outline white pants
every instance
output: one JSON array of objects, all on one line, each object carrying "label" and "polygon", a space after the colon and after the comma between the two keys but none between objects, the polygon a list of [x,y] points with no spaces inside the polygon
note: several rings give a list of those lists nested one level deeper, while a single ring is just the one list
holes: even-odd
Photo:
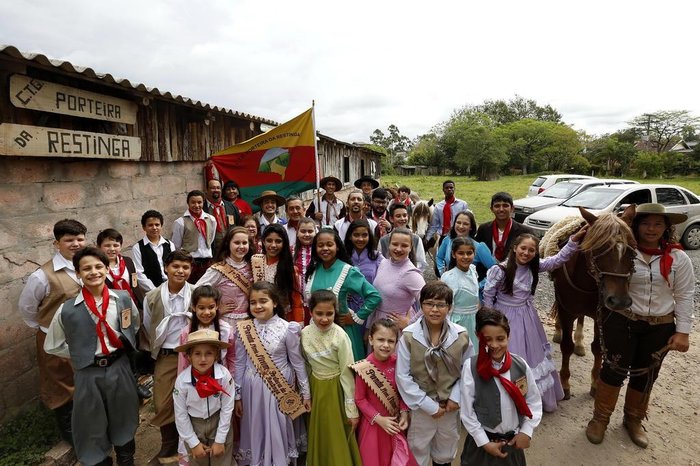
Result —
[{"label": "white pants", "polygon": [[419,409],[411,412],[411,421],[407,437],[410,448],[420,466],[431,466],[431,460],[437,463],[451,463],[456,455],[460,436],[459,419],[459,410],[445,414],[438,419],[434,419],[423,411]]}]

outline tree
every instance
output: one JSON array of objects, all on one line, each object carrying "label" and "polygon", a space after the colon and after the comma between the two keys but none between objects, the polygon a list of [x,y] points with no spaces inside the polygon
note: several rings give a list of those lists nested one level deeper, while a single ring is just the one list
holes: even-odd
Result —
[{"label": "tree", "polygon": [[649,142],[647,149],[654,150],[657,154],[669,149],[672,141],[679,139],[684,135],[692,135],[700,126],[700,118],[691,116],[689,112],[685,110],[676,110],[672,111],[659,111],[652,113],[646,113],[636,117],[628,123],[638,136]]},{"label": "tree", "polygon": [[435,167],[442,172],[447,168],[447,160],[443,155],[439,145],[439,136],[435,133],[431,132],[417,137],[413,143],[413,147],[408,156],[408,163],[415,165],[419,165]]},{"label": "tree", "polygon": [[483,104],[474,107],[475,111],[488,115],[496,125],[501,125],[510,123],[524,119],[528,119],[542,121],[548,121],[556,123],[561,123],[561,114],[555,109],[549,105],[539,106],[535,100],[531,99],[526,99],[516,94],[515,97],[507,101],[501,99],[495,100],[485,100]]},{"label": "tree", "polygon": [[501,169],[508,161],[505,142],[496,129],[489,117],[483,114],[473,113],[463,115],[458,118],[453,118],[446,127],[443,136],[443,144],[446,151],[454,153],[454,164],[457,169],[464,172],[476,175],[479,180],[489,180],[497,177]]},{"label": "tree", "polygon": [[370,142],[387,150],[387,164],[393,168],[405,162],[405,154],[411,149],[412,144],[409,138],[401,134],[397,126],[392,124],[387,128],[388,134],[384,134],[380,129],[375,129],[370,138]]},{"label": "tree", "polygon": [[649,177],[654,178],[659,177],[663,171],[662,157],[656,152],[643,151],[639,153],[634,162],[633,166],[638,175],[643,178]]},{"label": "tree", "polygon": [[592,161],[598,166],[600,170],[611,176],[625,176],[637,154],[637,151],[633,142],[622,140],[617,132],[612,135],[606,135],[596,140],[592,147],[590,155]]}]

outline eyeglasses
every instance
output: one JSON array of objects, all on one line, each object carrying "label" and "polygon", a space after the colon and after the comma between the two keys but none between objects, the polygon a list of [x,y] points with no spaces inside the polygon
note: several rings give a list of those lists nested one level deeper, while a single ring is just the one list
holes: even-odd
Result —
[{"label": "eyeglasses", "polygon": [[423,308],[428,309],[436,308],[439,310],[443,311],[449,308],[449,304],[442,302],[430,302],[427,301],[420,304]]}]

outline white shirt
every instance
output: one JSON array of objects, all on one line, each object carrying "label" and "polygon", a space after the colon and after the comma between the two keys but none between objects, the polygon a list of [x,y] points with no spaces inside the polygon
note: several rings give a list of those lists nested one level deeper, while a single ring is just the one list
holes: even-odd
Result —
[{"label": "white shirt", "polygon": [[[500,396],[501,422],[493,430],[489,429],[490,432],[504,434],[511,431],[521,432],[532,438],[534,430],[540,423],[542,416],[542,405],[541,396],[533,372],[525,362],[528,389],[525,399],[533,418],[524,417],[522,425],[515,404],[504,388],[498,377],[494,377]],[[461,381],[461,395],[460,414],[463,425],[474,439],[477,446],[481,447],[489,442],[485,429],[478,420],[474,410],[475,392],[475,386],[471,366],[471,360],[463,365]],[[492,361],[492,366],[497,369],[502,368],[502,363]],[[502,374],[505,378],[510,378],[510,370]]]},{"label": "white shirt", "polygon": [[684,251],[672,250],[673,263],[669,275],[670,286],[662,276],[660,270],[660,260],[662,256],[652,256],[650,263],[645,261],[641,252],[637,250],[634,262],[634,272],[630,282],[629,294],[632,299],[630,310],[636,314],[647,316],[662,316],[674,312],[676,321],[676,332],[689,334],[692,328],[694,316],[694,293],[695,277],[691,260]]},{"label": "white shirt", "polygon": [[[190,301],[191,291],[195,288],[187,282],[178,293],[174,294],[168,291],[168,281],[159,286],[161,293],[161,298],[163,301],[164,312],[163,319],[156,329],[156,335],[149,335],[151,344],[151,349],[154,350],[163,348],[168,349],[173,349],[180,345],[180,332],[185,326],[189,326],[189,319],[191,315],[190,308]],[[148,305],[148,300],[144,299],[143,310],[144,319],[143,324],[144,330],[148,335],[151,325],[151,312]],[[167,319],[165,325],[162,323]],[[158,344],[161,340],[163,344]]]},{"label": "white shirt", "polygon": [[201,398],[192,383],[191,366],[179,374],[174,384],[173,396],[176,426],[180,437],[191,449],[201,443],[194,431],[190,417],[201,419],[208,419],[217,412],[221,412],[214,442],[224,444],[229,431],[235,402],[232,396],[234,392],[233,380],[229,371],[221,364],[215,362],[213,377],[229,395],[223,392],[205,398]]},{"label": "white shirt", "polygon": [[284,225],[284,228],[287,233],[289,239],[289,243],[291,248],[295,248],[294,247],[296,243],[297,229],[289,225],[289,221],[288,223]]},{"label": "white shirt", "polygon": [[[327,226],[333,225],[339,220],[339,216],[344,206],[344,203],[336,197],[334,202],[329,202],[324,195],[321,199],[319,208],[318,198],[314,198],[313,202],[315,209],[315,213],[321,212],[323,216],[321,221],[322,226],[329,225]],[[327,212],[331,215],[327,218]]]},{"label": "white shirt", "polygon": [[[39,328],[46,334],[48,329],[40,326],[37,320],[38,308],[41,303],[50,291],[50,287],[48,279],[46,275],[40,267],[29,276],[25,285],[20,295],[18,307],[24,321],[31,328]],[[65,258],[60,253],[56,253],[52,258],[53,270],[56,272],[63,269],[76,283],[81,284],[80,280],[76,275],[72,262]]]},{"label": "white shirt", "polygon": [[[176,249],[181,248],[183,243],[184,227],[184,217],[190,217],[194,222],[194,218],[190,213],[188,209],[182,216],[175,221],[173,225],[172,242],[175,246]],[[197,230],[198,246],[197,250],[191,253],[192,257],[197,258],[212,258],[213,255],[211,247],[207,245],[206,239]],[[216,218],[202,211],[201,215],[201,219],[210,218],[213,222],[214,229],[216,229]],[[208,224],[206,228],[210,228]]]},{"label": "white shirt", "polygon": [[[131,251],[139,285],[145,293],[155,288],[154,284],[145,274],[145,270],[143,266],[141,251],[138,243],[133,245]],[[143,240],[146,246],[150,247],[156,254],[161,270],[162,280],[167,280],[163,265],[163,244],[170,244],[172,252],[176,249],[173,243],[161,236],[159,240],[156,244],[150,242],[147,236],[144,236]]]},{"label": "white shirt", "polygon": [[[44,351],[49,354],[65,358],[70,358],[70,353],[61,316],[64,305],[62,304],[55,314],[48,330],[44,345]],[[106,315],[106,323],[117,333],[119,333],[119,320],[121,317],[117,310],[117,302],[119,298],[115,292],[109,289],[109,303]],[[134,325],[135,334],[139,328],[139,314],[136,305],[132,299],[131,304],[131,325]],[[104,356],[99,337],[95,339],[96,345],[95,356]],[[73,299],[76,306],[84,302],[82,291]],[[110,354],[118,349],[111,345],[105,333],[105,340],[107,348]],[[98,319],[92,312],[86,310],[96,325]],[[98,310],[101,312],[102,301],[101,296],[96,302]]]},{"label": "white shirt", "polygon": [[260,232],[261,236],[267,226],[273,224],[283,224],[282,220],[275,214],[272,220],[273,221],[268,221],[266,217],[260,212],[258,214],[258,220],[260,224]]},{"label": "white shirt", "polygon": [[[334,227],[338,233],[342,241],[344,241],[352,219],[348,216],[340,219],[335,222]],[[374,234],[377,226],[377,222],[372,219],[366,218],[361,219],[367,221],[372,232]]]}]

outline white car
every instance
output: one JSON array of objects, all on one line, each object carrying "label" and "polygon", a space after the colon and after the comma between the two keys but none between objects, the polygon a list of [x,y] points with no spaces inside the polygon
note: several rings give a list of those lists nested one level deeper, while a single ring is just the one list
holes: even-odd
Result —
[{"label": "white car", "polygon": [[581,192],[596,186],[622,184],[639,184],[635,181],[620,179],[578,179],[558,183],[552,186],[537,196],[526,197],[514,201],[514,211],[513,218],[522,224],[526,217],[537,211],[560,204],[560,203]]},{"label": "white car", "polygon": [[557,183],[567,181],[579,179],[594,179],[595,177],[583,175],[569,174],[554,174],[552,175],[543,175],[536,178],[528,190],[527,197],[536,196]]},{"label": "white car", "polygon": [[674,185],[652,184],[637,184],[635,185],[616,185],[590,188],[574,196],[557,206],[544,209],[531,215],[525,219],[524,225],[533,230],[537,235],[542,236],[554,224],[567,216],[580,215],[578,207],[583,207],[595,214],[606,212],[619,212],[627,205],[653,202],[663,204],[669,212],[682,213],[688,215],[687,221],[675,226],[676,236],[683,244],[686,249],[700,249],[700,200],[698,196],[685,188]]}]

